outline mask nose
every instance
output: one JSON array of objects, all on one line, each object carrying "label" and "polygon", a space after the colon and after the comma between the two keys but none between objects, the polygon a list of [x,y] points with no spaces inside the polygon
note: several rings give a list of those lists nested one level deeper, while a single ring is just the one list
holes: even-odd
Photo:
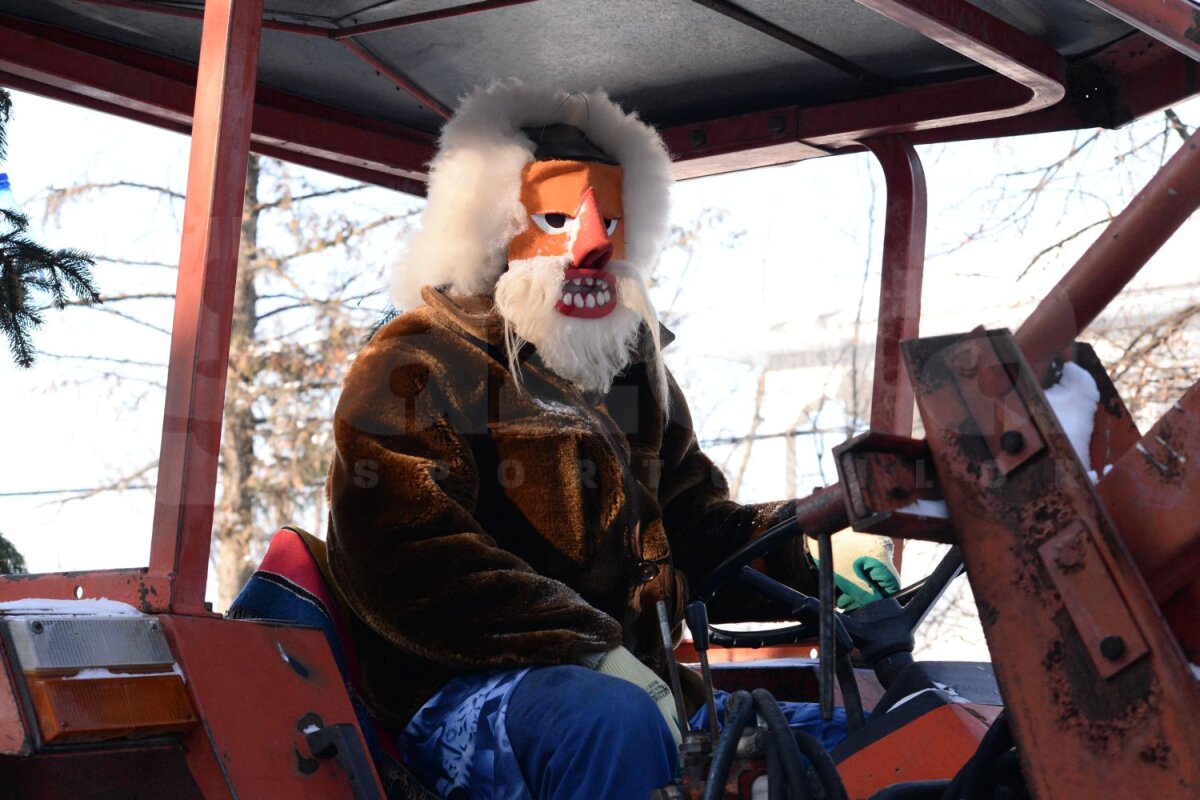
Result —
[{"label": "mask nose", "polygon": [[576,216],[578,227],[571,252],[572,260],[576,268],[582,269],[599,270],[605,267],[613,255],[613,246],[603,218],[598,208],[593,189],[589,186],[584,194]]}]

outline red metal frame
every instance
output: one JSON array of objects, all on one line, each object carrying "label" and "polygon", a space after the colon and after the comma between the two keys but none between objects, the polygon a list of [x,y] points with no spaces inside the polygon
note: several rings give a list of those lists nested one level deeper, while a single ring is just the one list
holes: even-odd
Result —
[{"label": "red metal frame", "polygon": [[[810,109],[787,107],[665,128],[662,133],[676,159],[675,177],[684,178],[789,162],[861,148],[860,139],[904,129],[913,144],[1118,124],[1200,91],[1199,65],[1139,33],[1086,60],[1094,68],[1075,72],[1093,75],[1097,83],[1086,102],[1059,103],[1036,113],[1027,113],[1032,90],[1003,77],[980,78]],[[193,66],[21,20],[0,18],[0,78],[8,85],[183,132],[191,122]],[[411,193],[422,194],[425,166],[433,155],[431,134],[400,125],[383,123],[259,87],[252,144],[255,151]],[[955,39],[968,57],[992,58],[973,42],[975,38],[994,35],[996,22],[968,4],[868,0],[927,29]],[[1036,64],[1053,59],[1017,36],[1003,33],[1000,44],[1031,59],[1023,71],[1037,72]],[[437,100],[388,66],[371,65],[421,102],[437,110]],[[86,1],[195,17],[198,11],[142,3],[138,0]],[[967,110],[975,122],[936,121],[921,129],[922,118],[941,117],[947,107]],[[446,13],[473,13],[493,7],[478,3],[447,9]],[[331,29],[289,25],[309,35],[329,36]],[[406,24],[431,20],[420,15],[409,15]],[[282,23],[267,21],[263,27],[281,29]],[[1004,58],[996,57],[992,65],[1003,68]]]},{"label": "red metal frame", "polygon": [[405,91],[411,96],[434,111],[443,119],[449,119],[453,112],[446,106],[416,84],[385,63],[358,41],[351,39],[345,39],[340,41],[347,50],[368,64]]},{"label": "red metal frame", "polygon": [[[190,130],[195,102],[195,66],[42,25],[0,15],[0,83],[185,133]],[[255,151],[404,191],[422,194],[426,163],[433,157],[433,136],[406,127],[363,117],[259,86],[254,111],[252,145]]]},{"label": "red metal frame", "polygon": [[922,165],[914,148],[901,137],[867,140],[862,143],[875,155],[883,169],[887,190],[886,218],[882,262],[882,270],[870,423],[870,431],[908,436],[912,432],[914,401],[912,386],[904,370],[899,345],[900,341],[917,337],[919,332],[927,214],[927,189]]},{"label": "red metal frame", "polygon": [[[386,64],[360,42],[353,40],[357,36],[477,13],[501,8],[530,3],[535,0],[481,0],[483,1],[444,9],[407,15],[344,28],[297,24],[268,19],[261,22],[263,28],[305,35],[323,37],[339,42],[351,53],[370,65],[382,75],[419,102],[434,111],[445,120],[451,115],[450,109],[396,69]],[[83,0],[93,4],[195,19],[202,19],[203,10],[160,5],[139,0]]]},{"label": "red metal frame", "polygon": [[1194,59],[1200,60],[1200,5],[1188,0],[1087,0],[1093,5],[1152,35],[1159,40],[1173,47]]},{"label": "red metal frame", "polygon": [[1027,115],[1055,104],[1065,96],[1066,64],[1061,54],[1036,39],[961,0],[855,0],[868,7],[998,73],[1001,77],[966,80],[814,108],[781,109],[728,118],[714,131],[715,122],[662,131],[670,150],[689,162],[677,168],[677,177],[691,177],[734,168],[740,169],[798,160],[841,149],[860,149],[862,140],[885,135],[944,128]]},{"label": "red metal frame", "polygon": [[204,20],[189,171],[157,484],[150,571],[175,576],[170,609],[183,613],[202,613],[204,605],[233,307],[261,25],[263,0],[208,0]]}]

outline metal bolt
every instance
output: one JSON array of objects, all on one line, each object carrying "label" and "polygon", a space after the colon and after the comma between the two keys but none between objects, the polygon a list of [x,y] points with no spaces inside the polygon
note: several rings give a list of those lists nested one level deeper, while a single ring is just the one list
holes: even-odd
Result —
[{"label": "metal bolt", "polygon": [[1024,448],[1024,436],[1018,431],[1007,431],[1000,437],[1000,447],[1007,454],[1014,455],[1019,452]]},{"label": "metal bolt", "polygon": [[33,621],[30,626],[31,629],[34,634],[39,634],[43,633],[44,629],[44,624],[40,621]]},{"label": "metal bolt", "polygon": [[1124,655],[1126,648],[1123,638],[1117,635],[1111,635],[1104,638],[1100,643],[1099,648],[1102,655],[1110,661],[1117,661]]},{"label": "metal bolt", "polygon": [[707,135],[705,131],[701,129],[693,129],[688,136],[690,144],[694,147],[699,147],[704,146],[707,142]]},{"label": "metal bolt", "polygon": [[1075,535],[1060,544],[1055,554],[1055,562],[1061,568],[1068,571],[1073,571],[1084,565],[1085,556],[1084,543],[1080,535]]},{"label": "metal bolt", "polygon": [[960,376],[968,379],[973,378],[977,375],[980,363],[980,355],[978,350],[974,346],[969,346],[958,351],[953,358],[953,367]]}]

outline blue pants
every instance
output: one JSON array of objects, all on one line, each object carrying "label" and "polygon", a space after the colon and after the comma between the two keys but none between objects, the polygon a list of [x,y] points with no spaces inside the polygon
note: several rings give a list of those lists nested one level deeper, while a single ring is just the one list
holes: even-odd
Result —
[{"label": "blue pants", "polygon": [[[447,800],[580,800],[648,798],[651,792],[672,782],[678,769],[678,750],[657,706],[643,690],[626,681],[576,666],[550,666],[472,674],[452,680],[416,714],[399,739],[400,749],[408,766],[425,785]],[[844,713],[823,724],[813,703],[781,703],[792,725],[818,736],[828,748],[846,736]],[[704,708],[691,719],[692,728],[707,724]],[[725,693],[718,693],[718,708],[723,707]]]}]

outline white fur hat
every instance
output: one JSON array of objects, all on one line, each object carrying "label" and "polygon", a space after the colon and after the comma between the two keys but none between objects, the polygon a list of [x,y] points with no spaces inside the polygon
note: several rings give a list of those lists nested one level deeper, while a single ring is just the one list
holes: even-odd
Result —
[{"label": "white fur hat", "polygon": [[415,233],[395,269],[392,298],[398,309],[411,309],[421,304],[420,291],[423,286],[447,286],[455,294],[490,294],[506,263],[508,243],[530,223],[519,198],[521,172],[534,158],[535,145],[521,129],[563,123],[578,127],[590,141],[622,165],[624,172],[622,188],[627,258],[648,281],[668,231],[670,160],[660,136],[633,113],[626,113],[601,91],[579,94],[533,88],[514,80],[499,82],[468,95],[442,131],[438,152],[430,166],[427,201],[420,230]]}]

